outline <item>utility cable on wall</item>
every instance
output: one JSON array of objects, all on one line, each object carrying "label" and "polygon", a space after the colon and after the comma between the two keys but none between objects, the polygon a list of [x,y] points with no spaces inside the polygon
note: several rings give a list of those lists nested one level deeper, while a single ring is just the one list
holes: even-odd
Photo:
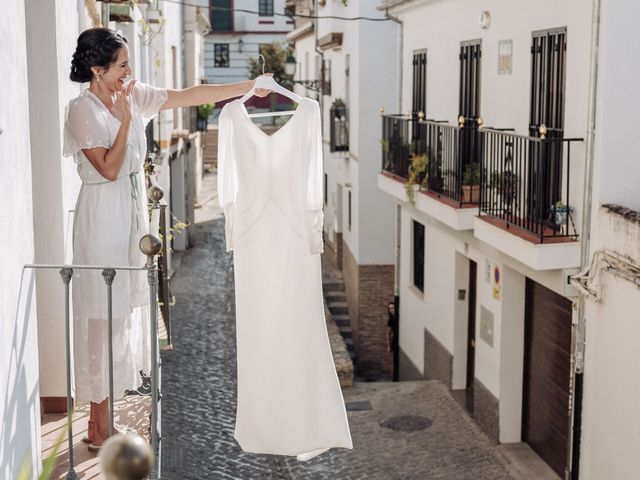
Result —
[{"label": "utility cable on wall", "polygon": [[[383,22],[390,21],[390,19],[382,17],[377,18],[358,16],[358,17],[326,16],[322,16],[298,14],[275,13],[274,11],[273,16],[278,16],[290,18],[322,19],[333,19],[349,21],[367,20],[368,21],[378,21]],[[205,6],[180,0],[163,0],[164,2],[200,8],[207,8],[211,10],[238,12],[260,15],[259,11],[235,8]]]}]

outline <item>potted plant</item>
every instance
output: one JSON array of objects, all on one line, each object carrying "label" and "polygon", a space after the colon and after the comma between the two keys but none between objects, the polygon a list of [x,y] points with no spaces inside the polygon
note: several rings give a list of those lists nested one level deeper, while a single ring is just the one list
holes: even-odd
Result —
[{"label": "potted plant", "polygon": [[558,201],[552,208],[554,214],[555,224],[559,226],[565,225],[567,221],[567,214],[569,210],[568,206],[562,201]]},{"label": "potted plant", "polygon": [[409,174],[405,185],[405,189],[408,199],[411,204],[415,203],[414,198],[415,190],[414,186],[419,184],[419,187],[425,187],[427,182],[428,157],[425,153],[420,155],[412,155],[409,159]]},{"label": "potted plant", "polygon": [[476,162],[471,162],[466,165],[463,172],[462,183],[462,201],[465,203],[477,203],[479,200],[480,187],[479,189],[480,165]]},{"label": "potted plant", "polygon": [[208,119],[216,104],[202,104],[197,107],[197,130],[202,131],[206,131],[208,124]]}]

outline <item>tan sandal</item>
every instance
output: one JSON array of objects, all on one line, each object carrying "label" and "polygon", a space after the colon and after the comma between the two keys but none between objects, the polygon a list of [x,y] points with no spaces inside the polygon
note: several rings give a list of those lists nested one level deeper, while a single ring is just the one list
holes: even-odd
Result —
[{"label": "tan sandal", "polygon": [[88,423],[87,431],[87,435],[82,438],[82,441],[87,444],[91,444],[93,442],[93,438],[95,430],[95,422],[89,420]]}]

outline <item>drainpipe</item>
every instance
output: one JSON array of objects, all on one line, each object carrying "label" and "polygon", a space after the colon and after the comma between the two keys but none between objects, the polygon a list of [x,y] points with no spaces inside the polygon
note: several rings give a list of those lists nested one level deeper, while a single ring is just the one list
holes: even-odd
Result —
[{"label": "drainpipe", "polygon": [[[601,0],[593,0],[592,9],[592,27],[589,82],[588,117],[587,132],[585,146],[585,168],[583,192],[583,204],[581,236],[581,272],[589,266],[592,207],[593,168],[595,149],[594,144],[595,138],[599,48]],[[579,479],[583,389],[586,320],[585,315],[585,294],[580,294],[577,301],[575,320],[572,333],[573,340],[572,344],[574,364],[572,370],[570,407],[571,405],[571,426],[569,444],[569,463],[570,467],[568,478],[575,480]]]},{"label": "drainpipe", "polygon": [[[399,353],[400,315],[400,294],[401,246],[401,217],[402,207],[396,204],[395,247],[394,286],[394,298],[396,322],[396,331],[394,332],[393,353],[393,381],[399,381]],[[397,68],[397,113],[402,113],[402,95],[403,73],[403,22],[398,18],[389,14],[388,9],[385,9],[385,17],[397,23],[398,25],[398,51],[397,55],[398,59]]]}]

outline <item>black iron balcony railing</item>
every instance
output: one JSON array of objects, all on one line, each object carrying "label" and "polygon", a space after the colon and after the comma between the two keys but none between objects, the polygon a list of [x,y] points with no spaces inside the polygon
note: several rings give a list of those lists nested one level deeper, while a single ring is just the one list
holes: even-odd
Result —
[{"label": "black iron balcony railing", "polygon": [[577,200],[571,196],[570,185],[571,148],[573,143],[583,141],[578,138],[562,138],[560,134],[550,138],[525,136],[494,129],[486,128],[480,130],[481,134],[482,162],[479,170],[480,184],[480,215],[496,219],[506,228],[517,227],[532,235],[536,241],[543,242],[553,240],[577,238],[577,233],[572,214],[572,208]]},{"label": "black iron balcony railing", "polygon": [[455,126],[449,125],[442,121],[425,120],[420,122],[425,150],[428,156],[428,177],[425,191],[458,207],[477,205],[479,200],[479,165],[481,161],[477,129],[473,126]]},{"label": "black iron balcony railing", "polygon": [[348,115],[347,107],[341,106],[330,108],[330,152],[349,151]]},{"label": "black iron balcony railing", "polygon": [[406,180],[409,176],[409,168],[412,155],[419,155],[425,152],[424,135],[421,135],[421,126],[418,121],[418,118],[407,115],[393,114],[382,114],[382,171],[390,173]]}]

